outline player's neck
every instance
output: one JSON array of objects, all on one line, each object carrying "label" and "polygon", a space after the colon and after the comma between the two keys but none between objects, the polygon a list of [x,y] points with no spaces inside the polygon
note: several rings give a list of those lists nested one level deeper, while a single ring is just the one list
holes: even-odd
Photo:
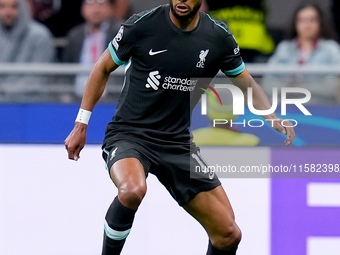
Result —
[{"label": "player's neck", "polygon": [[198,12],[192,17],[186,20],[182,20],[175,17],[171,11],[170,9],[170,18],[174,25],[181,29],[185,31],[190,31],[194,29],[195,29],[198,24],[199,20],[199,12]]}]

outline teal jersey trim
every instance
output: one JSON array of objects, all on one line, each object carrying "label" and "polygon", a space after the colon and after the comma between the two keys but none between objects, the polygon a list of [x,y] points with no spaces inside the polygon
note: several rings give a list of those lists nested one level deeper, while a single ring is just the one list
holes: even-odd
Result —
[{"label": "teal jersey trim", "polygon": [[245,65],[243,61],[242,64],[238,67],[232,70],[226,71],[223,72],[228,76],[236,76],[240,74],[245,70]]},{"label": "teal jersey trim", "polygon": [[108,155],[109,155],[109,151],[107,151],[104,147],[103,151]]},{"label": "teal jersey trim", "polygon": [[113,60],[117,65],[121,65],[125,64],[125,62],[120,60],[117,55],[116,52],[113,47],[112,43],[110,42],[108,46],[111,56]]},{"label": "teal jersey trim", "polygon": [[152,9],[140,17],[136,20],[133,22],[136,23],[140,21],[140,20],[149,14],[153,12],[157,9],[161,7],[162,6],[158,6],[158,7]]},{"label": "teal jersey trim", "polygon": [[[107,151],[104,147],[103,151],[107,154],[107,157],[109,157],[109,151]],[[108,166],[106,161],[105,166],[106,170],[109,171]]]},{"label": "teal jersey trim", "polygon": [[217,21],[212,18],[208,13],[207,15],[211,21],[213,21],[215,24],[216,25],[221,28],[228,33],[230,32],[226,29],[226,28],[219,24],[218,23]]}]

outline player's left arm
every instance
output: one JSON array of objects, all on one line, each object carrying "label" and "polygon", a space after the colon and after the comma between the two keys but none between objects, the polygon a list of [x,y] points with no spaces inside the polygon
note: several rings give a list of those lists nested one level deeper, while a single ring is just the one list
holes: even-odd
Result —
[{"label": "player's left arm", "polygon": [[[260,110],[267,110],[271,108],[271,104],[267,96],[264,91],[248,72],[246,68],[244,71],[237,76],[232,78],[230,77],[231,81],[237,86],[241,88],[244,92],[245,97],[247,98],[247,88],[251,87],[253,92],[253,105],[255,109]],[[293,124],[288,121],[284,122],[288,124],[285,127],[281,125],[282,119],[277,116],[275,112],[268,115],[261,116],[265,119],[270,120],[276,119],[274,120],[280,120],[271,122],[273,129],[283,134],[287,135],[287,139],[285,141],[286,146],[291,145],[295,137],[295,133],[294,131]]]}]

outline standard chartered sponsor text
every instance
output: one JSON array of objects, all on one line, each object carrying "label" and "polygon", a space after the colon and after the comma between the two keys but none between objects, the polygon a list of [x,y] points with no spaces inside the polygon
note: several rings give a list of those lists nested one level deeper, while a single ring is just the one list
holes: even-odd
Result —
[{"label": "standard chartered sponsor text", "polygon": [[187,92],[188,91],[193,91],[198,81],[199,80],[193,80],[186,78],[185,79],[168,76],[169,77],[165,77],[163,85],[162,84],[163,89],[170,90],[175,90]]}]

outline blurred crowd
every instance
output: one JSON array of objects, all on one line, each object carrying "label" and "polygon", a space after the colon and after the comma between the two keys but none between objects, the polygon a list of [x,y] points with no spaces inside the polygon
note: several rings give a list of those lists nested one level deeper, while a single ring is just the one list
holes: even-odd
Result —
[{"label": "blurred crowd", "polygon": [[[136,0],[4,0],[0,0],[0,63],[50,63],[57,62],[93,65],[98,59],[109,43],[118,31],[121,25],[129,16],[146,8],[166,4],[168,0],[151,0],[144,4]],[[224,21],[239,43],[242,57],[246,63],[266,63],[278,65],[311,65],[338,66],[340,62],[340,48],[338,43],[340,36],[340,3],[334,0],[329,9],[324,10],[314,3],[304,1],[291,16],[291,20],[287,21],[287,31],[269,28],[266,24],[267,15],[266,0],[232,0],[224,1],[204,0],[202,10],[208,13],[215,19]],[[311,91],[314,96],[311,103],[318,104],[335,104],[339,102],[339,86],[338,77],[326,75],[272,75],[264,75],[261,85],[270,96],[272,87],[289,86],[305,87]],[[29,75],[0,75],[0,101],[20,101],[17,96],[8,96],[14,84],[19,84],[16,89],[23,90],[30,84],[46,83],[46,78]],[[70,97],[63,97],[65,101],[79,100],[83,92],[88,75],[78,74],[64,80],[74,86],[74,95]]]}]

